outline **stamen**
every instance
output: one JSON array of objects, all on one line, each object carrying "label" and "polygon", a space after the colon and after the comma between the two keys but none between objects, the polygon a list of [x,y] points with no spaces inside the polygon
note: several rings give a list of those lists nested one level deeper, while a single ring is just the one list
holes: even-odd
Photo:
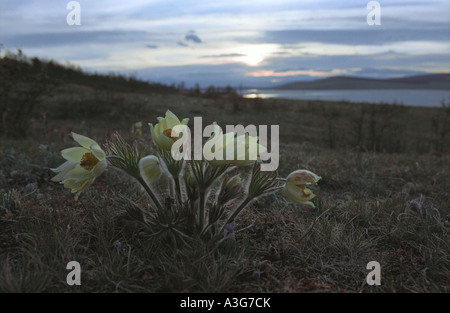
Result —
[{"label": "stamen", "polygon": [[88,152],[83,155],[81,160],[80,162],[80,166],[89,171],[92,170],[99,161],[94,155],[92,152]]},{"label": "stamen", "polygon": [[[164,129],[163,134],[173,140],[174,142],[179,139],[179,134],[174,131],[173,132],[171,128],[165,130]],[[172,136],[172,132],[174,135],[176,136]]]},{"label": "stamen", "polygon": [[302,193],[301,197],[304,198],[308,198],[310,196],[311,192],[309,189],[306,189],[306,185],[304,184],[296,184],[296,186],[300,188]]},{"label": "stamen", "polygon": [[310,192],[306,193],[305,190],[302,190],[302,197],[304,198],[308,198],[310,196]]}]

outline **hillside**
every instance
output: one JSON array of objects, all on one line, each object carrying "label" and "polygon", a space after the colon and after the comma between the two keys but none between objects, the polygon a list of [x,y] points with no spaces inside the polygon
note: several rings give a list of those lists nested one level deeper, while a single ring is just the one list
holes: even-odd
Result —
[{"label": "hillside", "polygon": [[295,82],[279,86],[274,89],[291,90],[341,89],[423,89],[450,89],[450,74],[431,74],[427,75],[420,75],[407,77],[387,79],[374,79],[357,77],[339,76],[305,82]]}]

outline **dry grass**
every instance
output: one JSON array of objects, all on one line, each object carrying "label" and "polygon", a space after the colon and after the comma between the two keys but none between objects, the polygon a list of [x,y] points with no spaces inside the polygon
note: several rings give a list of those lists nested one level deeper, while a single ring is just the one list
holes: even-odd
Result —
[{"label": "dry grass", "polygon": [[[107,92],[75,85],[58,88],[53,97],[38,107],[42,114],[32,120],[30,136],[23,140],[2,139],[0,147],[0,292],[309,292],[448,292],[450,278],[449,263],[449,153],[447,108],[418,108],[309,101],[214,98],[210,99],[171,95]],[[116,129],[126,136],[135,121],[155,122],[168,108],[181,117],[203,116],[204,126],[214,121],[220,124],[280,124],[280,176],[286,176],[292,170],[306,168],[323,177],[315,191],[318,196],[316,210],[288,202],[281,192],[257,199],[239,217],[234,240],[227,240],[218,250],[196,239],[175,249],[162,239],[155,240],[128,216],[135,206],[148,208],[148,200],[135,183],[114,170],[108,170],[76,202],[68,190],[49,181],[53,174],[48,169],[61,163],[60,150],[72,145],[67,135],[72,130],[103,142]],[[82,286],[67,286],[66,263],[77,260],[82,266]],[[381,264],[381,286],[365,285],[366,263],[374,260]]]}]

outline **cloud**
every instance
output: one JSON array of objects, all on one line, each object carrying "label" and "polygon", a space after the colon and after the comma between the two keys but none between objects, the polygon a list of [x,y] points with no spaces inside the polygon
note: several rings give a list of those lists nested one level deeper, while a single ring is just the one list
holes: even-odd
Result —
[{"label": "cloud", "polygon": [[[208,1],[186,0],[181,7],[176,0],[129,0],[125,2],[110,3],[104,0],[81,1],[81,27],[69,27],[66,22],[66,2],[56,5],[54,0],[0,0],[0,41],[6,49],[22,48],[27,55],[49,58],[62,62],[68,61],[91,70],[137,70],[151,68],[143,77],[168,82],[191,81],[195,83],[221,85],[242,83],[247,86],[270,85],[276,80],[282,83],[301,79],[305,80],[335,74],[340,70],[356,75],[363,75],[382,78],[421,72],[450,72],[450,42],[448,12],[450,5],[449,0],[392,0],[382,4],[381,26],[367,26],[366,19],[368,1],[352,0],[338,2],[331,0],[284,0],[232,1],[226,0]],[[201,30],[200,36],[193,30]]]},{"label": "cloud", "polygon": [[103,43],[107,44],[118,43],[129,43],[151,39],[160,39],[156,36],[142,31],[75,31],[70,33],[63,32],[59,33],[55,33],[51,32],[47,33],[35,33],[11,36],[6,36],[1,40],[9,46],[26,47],[49,47],[75,45],[79,46],[85,44],[96,44]]},{"label": "cloud", "polygon": [[137,71],[138,76],[148,80],[162,82],[167,84],[178,83],[184,81],[188,88],[192,87],[197,83],[204,87],[211,86],[209,85],[223,86],[230,85],[235,86],[252,80],[253,78],[249,77],[247,78],[243,75],[248,67],[240,64],[221,64],[219,65],[197,65],[173,66],[153,67],[144,69]]},{"label": "cloud", "polygon": [[245,54],[233,53],[229,53],[231,54],[226,54],[208,55],[200,56],[200,58],[224,58],[237,57],[241,57],[246,56]]},{"label": "cloud", "polygon": [[282,71],[282,72],[271,70],[263,70],[251,72],[246,74],[247,76],[258,77],[281,77],[296,76],[305,75],[313,77],[324,77],[340,75],[348,74],[351,71],[343,69],[335,69],[328,71],[306,70],[300,70]]},{"label": "cloud", "polygon": [[202,41],[196,34],[194,34],[196,33],[192,31],[190,32],[185,36],[185,40],[187,41],[191,41],[198,44],[203,42]]},{"label": "cloud", "polygon": [[340,55],[328,55],[324,56],[316,55],[302,55],[300,56],[276,57],[269,58],[267,66],[262,69],[275,69],[279,71],[314,69],[321,69],[319,70],[334,68],[335,64],[339,64],[339,67],[347,68],[358,67],[362,64],[369,64],[373,67],[372,57],[365,55],[360,55],[351,57]]},{"label": "cloud", "polygon": [[265,43],[294,44],[308,42],[315,42],[331,44],[350,45],[376,45],[410,41],[426,41],[449,42],[449,37],[448,32],[442,31],[438,31],[431,29],[406,29],[398,30],[382,27],[380,28],[370,28],[363,30],[289,30],[267,31],[257,40]]},{"label": "cloud", "polygon": [[399,75],[401,70],[407,75],[409,71],[414,72],[450,72],[450,55],[444,52],[432,54],[416,54],[398,53],[390,51],[380,53],[352,55],[308,55],[284,57],[275,57],[271,58],[267,61],[267,65],[260,68],[262,70],[275,70],[280,72],[287,71],[293,71],[311,69],[319,71],[325,71],[338,67],[344,69],[353,69],[360,70],[364,68],[378,68],[381,70],[376,73],[372,71],[371,73],[361,71],[356,75],[366,75],[370,77],[384,77],[382,76],[391,77],[395,70]]}]

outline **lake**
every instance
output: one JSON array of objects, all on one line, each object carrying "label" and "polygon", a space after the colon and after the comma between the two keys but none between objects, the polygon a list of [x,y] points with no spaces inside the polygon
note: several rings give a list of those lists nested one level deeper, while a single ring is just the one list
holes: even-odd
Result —
[{"label": "lake", "polygon": [[450,90],[418,90],[414,89],[402,90],[283,90],[261,89],[248,89],[242,91],[242,95],[247,98],[281,98],[292,99],[315,100],[347,101],[352,102],[359,102],[401,104],[412,106],[430,106],[434,107],[441,106],[442,100],[445,99],[446,103],[450,103]]}]

